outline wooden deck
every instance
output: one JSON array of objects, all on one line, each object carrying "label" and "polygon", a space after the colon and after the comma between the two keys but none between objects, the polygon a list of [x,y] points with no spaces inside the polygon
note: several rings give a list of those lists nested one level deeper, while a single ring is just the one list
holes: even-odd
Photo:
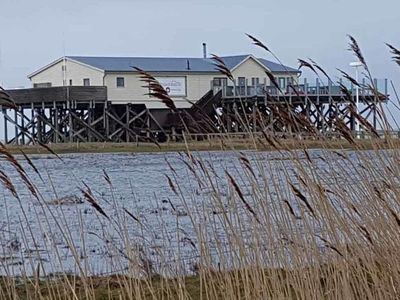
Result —
[{"label": "wooden deck", "polygon": [[66,103],[70,101],[76,103],[103,102],[103,103],[107,101],[107,88],[104,86],[69,86],[65,87],[34,88],[24,89],[20,89],[8,90],[6,91],[14,101],[17,106],[25,108],[30,108],[34,106],[42,105]]},{"label": "wooden deck", "polygon": [[[348,102],[347,96],[342,90],[341,85],[335,85],[331,82],[327,85],[323,85],[318,81],[313,85],[309,85],[306,81],[302,84],[293,85],[280,89],[274,86],[269,86],[265,84],[237,86],[230,85],[219,87],[212,86],[215,94],[218,90],[222,92],[222,99],[226,102],[247,101],[262,102],[267,101],[271,104],[276,103],[283,103],[287,102],[295,104],[301,104],[307,102],[311,102],[315,104],[326,104],[333,103]],[[387,87],[388,83],[386,79],[381,82],[381,86],[378,87],[378,81],[375,80],[376,91],[372,90],[364,81],[359,89],[359,102],[365,104],[376,101],[387,101],[389,98]],[[348,91],[355,102],[356,99],[356,90],[354,86],[348,86]]]}]

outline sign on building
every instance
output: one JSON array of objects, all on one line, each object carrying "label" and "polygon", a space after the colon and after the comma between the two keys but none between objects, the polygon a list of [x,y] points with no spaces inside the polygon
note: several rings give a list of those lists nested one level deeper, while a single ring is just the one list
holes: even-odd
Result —
[{"label": "sign on building", "polygon": [[163,87],[171,97],[184,97],[187,95],[186,90],[186,77],[155,77],[158,81]]}]

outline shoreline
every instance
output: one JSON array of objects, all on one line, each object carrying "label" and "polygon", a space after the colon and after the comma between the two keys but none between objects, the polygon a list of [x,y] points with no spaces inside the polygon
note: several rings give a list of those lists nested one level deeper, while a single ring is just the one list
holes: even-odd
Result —
[{"label": "shoreline", "polygon": [[[242,139],[240,140],[224,140],[202,141],[191,141],[186,144],[183,142],[172,142],[159,144],[159,146],[153,143],[74,143],[52,144],[46,145],[53,151],[58,154],[89,153],[150,153],[169,152],[194,151],[216,151],[237,150],[270,151],[278,150],[266,142],[255,142],[249,139]],[[301,149],[332,149],[355,150],[370,150],[378,148],[392,148],[395,144],[400,144],[400,140],[395,140],[391,139],[389,142],[384,140],[368,139],[357,141],[357,145],[351,144],[346,140],[331,140],[327,141],[321,140],[279,140],[283,147],[279,149],[285,150],[285,148],[292,150]],[[6,145],[8,151],[13,154],[21,154],[21,150],[26,154],[49,154],[50,152],[40,145]]]}]

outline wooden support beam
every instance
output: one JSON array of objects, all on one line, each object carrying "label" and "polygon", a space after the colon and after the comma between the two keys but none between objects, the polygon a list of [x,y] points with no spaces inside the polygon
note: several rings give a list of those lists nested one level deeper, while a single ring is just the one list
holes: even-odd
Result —
[{"label": "wooden support beam", "polygon": [[[35,110],[34,103],[31,103],[31,120],[34,120],[35,118]],[[32,136],[35,136],[36,131],[37,133],[36,129],[36,126],[33,126],[32,129]]]},{"label": "wooden support beam", "polygon": [[[18,131],[19,124],[18,123],[18,112],[15,108],[14,113],[14,123],[15,137],[17,137],[19,136]],[[19,145],[19,139],[17,138],[15,140],[15,144]]]},{"label": "wooden support beam", "polygon": [[67,101],[68,118],[69,130],[69,140],[70,142],[74,142],[74,127],[72,113],[72,101]]},{"label": "wooden support beam", "polygon": [[84,127],[84,128],[78,131],[75,131],[74,135],[80,135],[85,129],[92,133],[97,140],[98,141],[105,141],[109,139],[101,134],[101,133],[94,129],[94,125],[98,123],[103,120],[103,117],[102,116],[93,122],[89,124],[88,124],[75,114],[71,112],[73,119],[77,121],[77,123],[78,123]]},{"label": "wooden support beam", "polygon": [[[88,121],[89,127],[94,129],[91,124],[93,121],[94,107],[92,99],[89,103],[88,116],[87,115]],[[91,142],[92,142],[92,131],[90,130],[89,129],[87,133],[88,135],[88,141]]]},{"label": "wooden support beam", "polygon": [[252,116],[253,128],[253,132],[256,132],[257,130],[257,125],[256,127],[257,122],[256,117],[257,119],[256,115],[256,111],[257,107],[255,103],[254,102],[252,109]]},{"label": "wooden support beam", "polygon": [[[21,107],[21,113],[20,111],[21,117],[21,127],[24,128],[25,128],[25,120],[24,109],[25,108]],[[22,139],[21,140],[23,145],[25,145],[25,135],[23,132],[22,137]]]},{"label": "wooden support beam", "polygon": [[[137,133],[132,137],[136,140],[138,138],[136,138],[138,134],[144,127],[145,124],[146,126],[146,119],[143,119],[142,116],[146,116],[147,111],[146,109],[142,110],[139,114],[137,114],[130,109],[129,110],[130,114],[134,114],[135,116],[131,119],[128,122],[130,128],[132,129],[131,125],[133,122],[140,119],[141,123],[142,123],[142,127],[134,127],[133,129],[135,128],[139,129],[138,133]],[[111,140],[114,136],[117,136],[120,132],[124,130],[124,129],[125,128],[121,127],[120,128],[116,130],[108,136]]]},{"label": "wooden support beam", "polygon": [[7,114],[8,116],[7,111],[8,110],[3,108],[2,110],[4,122],[4,130],[5,142],[7,145],[9,141],[8,140],[8,127]]},{"label": "wooden support beam", "polygon": [[38,120],[40,120],[42,124],[45,124],[50,127],[50,129],[54,132],[56,136],[59,136],[62,140],[63,142],[67,142],[68,140],[68,138],[62,133],[58,130],[57,129],[54,124],[47,119],[46,116],[39,115],[37,116]]},{"label": "wooden support beam", "polygon": [[[122,122],[116,117],[111,113],[107,111],[106,110],[106,115],[111,119],[113,120],[118,124],[123,127],[128,131],[134,135],[136,135],[136,133],[132,130],[125,124]],[[110,137],[108,136],[107,136],[108,138]]]},{"label": "wooden support beam", "polygon": [[152,115],[151,111],[147,109],[147,113],[148,115],[153,121],[157,126],[159,129],[160,130],[165,134],[167,134],[164,129],[154,116]]},{"label": "wooden support beam", "polygon": [[[53,122],[55,129],[56,132],[60,132],[59,129],[59,111],[55,101],[53,103]],[[59,138],[57,134],[55,135],[54,136],[54,142],[57,143],[59,142]]]},{"label": "wooden support beam", "polygon": [[[4,134],[6,135],[5,139],[6,143],[17,143],[18,138],[23,134],[26,133],[29,133],[28,129],[30,128],[28,127],[22,128],[16,121],[15,123],[15,119],[13,119],[7,114],[4,115],[5,122],[9,122],[19,129],[19,131],[17,135],[14,138],[10,139],[12,140],[8,139],[8,134]],[[27,134],[27,137],[32,140],[32,139],[29,134]],[[29,127],[29,124],[28,125]]]},{"label": "wooden support beam", "polygon": [[[129,120],[130,116],[129,104],[126,104],[126,111],[125,113],[126,117],[126,121],[125,119],[127,127],[129,128],[130,126]],[[126,131],[126,142],[129,143],[130,139],[130,135],[128,131]]]},{"label": "wooden support beam", "polygon": [[[94,128],[96,125],[102,121],[103,121],[103,117],[104,118],[102,114],[98,119],[95,120],[91,123],[89,125]],[[80,134],[86,130],[88,129],[85,127],[83,128],[82,128],[78,131],[75,133]]]}]

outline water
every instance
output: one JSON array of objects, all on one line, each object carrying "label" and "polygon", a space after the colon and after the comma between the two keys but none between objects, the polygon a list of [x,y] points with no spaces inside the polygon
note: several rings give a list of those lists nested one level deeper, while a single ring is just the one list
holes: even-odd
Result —
[{"label": "water", "polygon": [[[1,187],[0,216],[1,265],[0,273],[17,275],[35,273],[39,267],[41,275],[63,271],[72,273],[105,274],[119,272],[135,264],[144,265],[151,260],[151,267],[165,274],[172,270],[160,270],[161,266],[176,266],[178,252],[183,268],[189,270],[199,259],[198,243],[188,211],[199,211],[195,223],[202,224],[215,235],[220,235],[223,242],[226,238],[218,222],[219,211],[229,208],[230,192],[225,171],[236,178],[245,198],[251,200],[254,187],[245,175],[246,169],[240,162],[238,152],[203,152],[192,154],[199,161],[191,166],[191,159],[184,153],[114,154],[74,154],[62,155],[62,160],[50,156],[31,156],[33,162],[40,171],[41,179],[22,157],[17,157],[40,194],[39,200],[33,197],[13,166],[4,160],[0,160],[0,168],[11,178],[19,193],[20,201],[14,198],[9,191]],[[272,178],[287,189],[283,175],[288,176],[296,183],[295,166],[287,155],[276,152],[246,152],[255,173],[259,187],[272,185]],[[321,158],[321,150],[313,150],[309,153],[321,169],[332,173],[329,162]],[[88,189],[108,217],[102,215],[84,199],[83,194]],[[83,203],[54,205],[54,200],[71,196],[82,199]],[[216,206],[213,183],[225,202]],[[212,179],[207,183],[206,176],[198,177],[206,167]],[[243,211],[243,221],[252,216]],[[261,175],[264,168],[273,173]],[[351,157],[357,158],[356,152],[348,152]],[[304,160],[304,154],[299,152],[300,159]],[[210,248],[217,247],[210,242]],[[170,187],[169,178],[174,186]],[[196,176],[191,169],[196,169]],[[336,155],[335,160],[342,159]]]}]

